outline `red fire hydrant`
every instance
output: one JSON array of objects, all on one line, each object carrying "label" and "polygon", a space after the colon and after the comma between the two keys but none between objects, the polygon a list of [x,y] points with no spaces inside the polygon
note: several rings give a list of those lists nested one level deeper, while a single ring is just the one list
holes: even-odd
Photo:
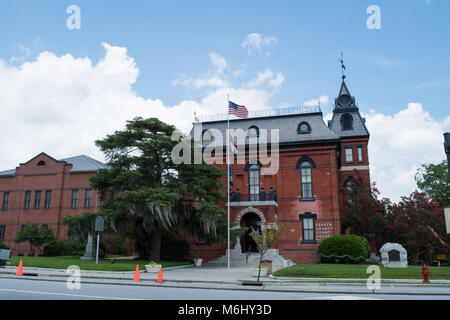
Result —
[{"label": "red fire hydrant", "polygon": [[428,276],[430,273],[430,272],[427,265],[424,265],[422,268],[421,274],[422,273],[424,277],[423,283],[428,283],[430,282],[428,278]]}]

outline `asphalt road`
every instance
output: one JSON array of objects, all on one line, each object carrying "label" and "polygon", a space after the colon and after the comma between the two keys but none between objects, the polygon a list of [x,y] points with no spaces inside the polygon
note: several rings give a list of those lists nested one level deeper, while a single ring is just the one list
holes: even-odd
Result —
[{"label": "asphalt road", "polygon": [[381,295],[375,294],[371,295],[357,294],[305,293],[289,292],[267,292],[243,290],[194,289],[186,288],[178,288],[156,287],[125,285],[93,284],[82,283],[80,289],[68,289],[65,282],[44,281],[17,279],[0,279],[0,300],[248,300],[364,300],[368,299],[387,300],[450,300],[450,296],[406,295]]}]

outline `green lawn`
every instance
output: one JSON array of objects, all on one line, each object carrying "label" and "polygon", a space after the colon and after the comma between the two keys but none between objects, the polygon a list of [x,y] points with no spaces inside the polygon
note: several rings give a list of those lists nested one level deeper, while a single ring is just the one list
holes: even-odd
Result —
[{"label": "green lawn", "polygon": [[[71,265],[78,265],[81,270],[94,270],[117,271],[132,271],[136,270],[136,265],[139,264],[139,269],[145,269],[145,264],[149,264],[149,260],[140,260],[124,261],[116,260],[113,265],[108,259],[99,259],[98,266],[94,260],[92,261],[82,260],[78,258],[69,256],[49,257],[30,257],[26,256],[22,257],[16,256],[11,256],[11,266],[18,266],[21,259],[23,263],[23,267],[33,267],[46,268],[65,269]],[[161,264],[163,268],[191,264],[190,262],[155,261]]]},{"label": "green lawn", "polygon": [[[321,278],[350,278],[367,279],[371,274],[366,273],[368,265],[355,265],[333,264],[301,264],[281,269],[273,273],[274,276],[286,277]],[[381,273],[381,279],[423,279],[423,275],[419,272],[423,269],[421,266],[410,266],[406,268],[385,268],[380,265]],[[450,280],[450,267],[446,266],[444,267],[428,267],[431,272],[429,276],[429,280]]]}]

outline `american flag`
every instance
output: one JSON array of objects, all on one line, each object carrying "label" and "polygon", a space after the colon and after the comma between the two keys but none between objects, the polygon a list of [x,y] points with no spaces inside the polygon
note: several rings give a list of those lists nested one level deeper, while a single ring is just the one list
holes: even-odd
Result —
[{"label": "american flag", "polygon": [[237,154],[238,153],[237,146],[231,134],[230,135],[230,145],[231,151],[235,154]]},{"label": "american flag", "polygon": [[241,106],[229,101],[229,113],[236,116],[240,118],[247,118],[248,116],[248,111],[245,106]]}]

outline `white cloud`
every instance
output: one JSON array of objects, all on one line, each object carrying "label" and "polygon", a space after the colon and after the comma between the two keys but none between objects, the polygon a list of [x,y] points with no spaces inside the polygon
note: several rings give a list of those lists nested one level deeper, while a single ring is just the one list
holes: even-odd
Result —
[{"label": "white cloud", "polygon": [[225,59],[216,53],[210,53],[210,60],[213,65],[217,67],[216,71],[217,73],[222,74],[224,70],[227,66],[227,63]]},{"label": "white cloud", "polygon": [[15,64],[22,63],[28,59],[31,55],[32,51],[31,49],[20,44],[18,45],[13,47],[13,49],[14,55],[9,59],[9,63],[11,64]]},{"label": "white cloud", "polygon": [[200,89],[206,87],[218,88],[230,86],[230,82],[228,80],[228,76],[224,74],[224,70],[228,67],[226,60],[217,53],[210,53],[210,60],[211,64],[216,68],[202,75],[198,78],[187,77],[185,76],[181,79],[176,79],[172,81],[172,86],[182,86],[189,89],[193,88],[196,89]]},{"label": "white cloud", "polygon": [[444,120],[442,124],[443,127],[446,132],[449,132],[450,130],[450,116],[447,116]]},{"label": "white cloud", "polygon": [[414,178],[415,173],[422,163],[439,163],[445,156],[443,148],[443,131],[446,124],[450,123],[449,117],[441,123],[433,119],[428,112],[424,111],[422,105],[418,103],[409,103],[407,108],[400,111],[392,116],[380,114],[372,110],[369,114],[364,115],[368,129],[371,135],[369,143],[369,159],[371,166],[371,180],[376,181],[382,195],[396,202],[400,200],[400,196],[406,196],[417,187]]},{"label": "white cloud", "polygon": [[[0,171],[10,169],[44,151],[57,159],[82,154],[86,154],[103,161],[104,157],[94,144],[95,140],[104,138],[108,134],[124,128],[125,122],[137,116],[158,118],[177,127],[186,133],[190,132],[194,118],[194,110],[199,115],[215,113],[223,113],[227,111],[227,95],[240,104],[246,105],[249,110],[268,109],[272,93],[256,88],[233,88],[224,80],[228,66],[225,59],[213,53],[209,56],[214,69],[211,78],[197,79],[193,86],[210,88],[200,101],[182,101],[175,105],[167,106],[159,99],[146,99],[139,96],[132,88],[139,75],[139,71],[133,58],[128,55],[126,48],[114,46],[104,43],[105,56],[95,63],[89,58],[76,58],[69,54],[58,56],[50,52],[42,52],[32,61],[16,66],[0,60],[0,135],[2,139],[0,146]],[[210,82],[205,84],[200,81]]]},{"label": "white cloud", "polygon": [[[243,48],[247,50],[248,55],[250,55],[254,52],[256,51],[260,52],[262,49],[262,47],[267,46],[278,41],[276,37],[263,37],[261,34],[257,33],[251,33],[247,35],[242,44],[241,44]],[[270,55],[270,53],[266,52],[266,55]]]},{"label": "white cloud", "polygon": [[304,106],[308,106],[312,107],[313,106],[324,105],[328,104],[329,100],[329,97],[325,95],[323,95],[316,99],[312,99],[304,102],[303,105]]},{"label": "white cloud", "polygon": [[256,77],[248,82],[243,84],[244,87],[253,88],[259,87],[266,84],[273,88],[280,88],[283,83],[285,79],[282,73],[280,72],[275,73],[268,69],[263,72],[258,72]]}]

